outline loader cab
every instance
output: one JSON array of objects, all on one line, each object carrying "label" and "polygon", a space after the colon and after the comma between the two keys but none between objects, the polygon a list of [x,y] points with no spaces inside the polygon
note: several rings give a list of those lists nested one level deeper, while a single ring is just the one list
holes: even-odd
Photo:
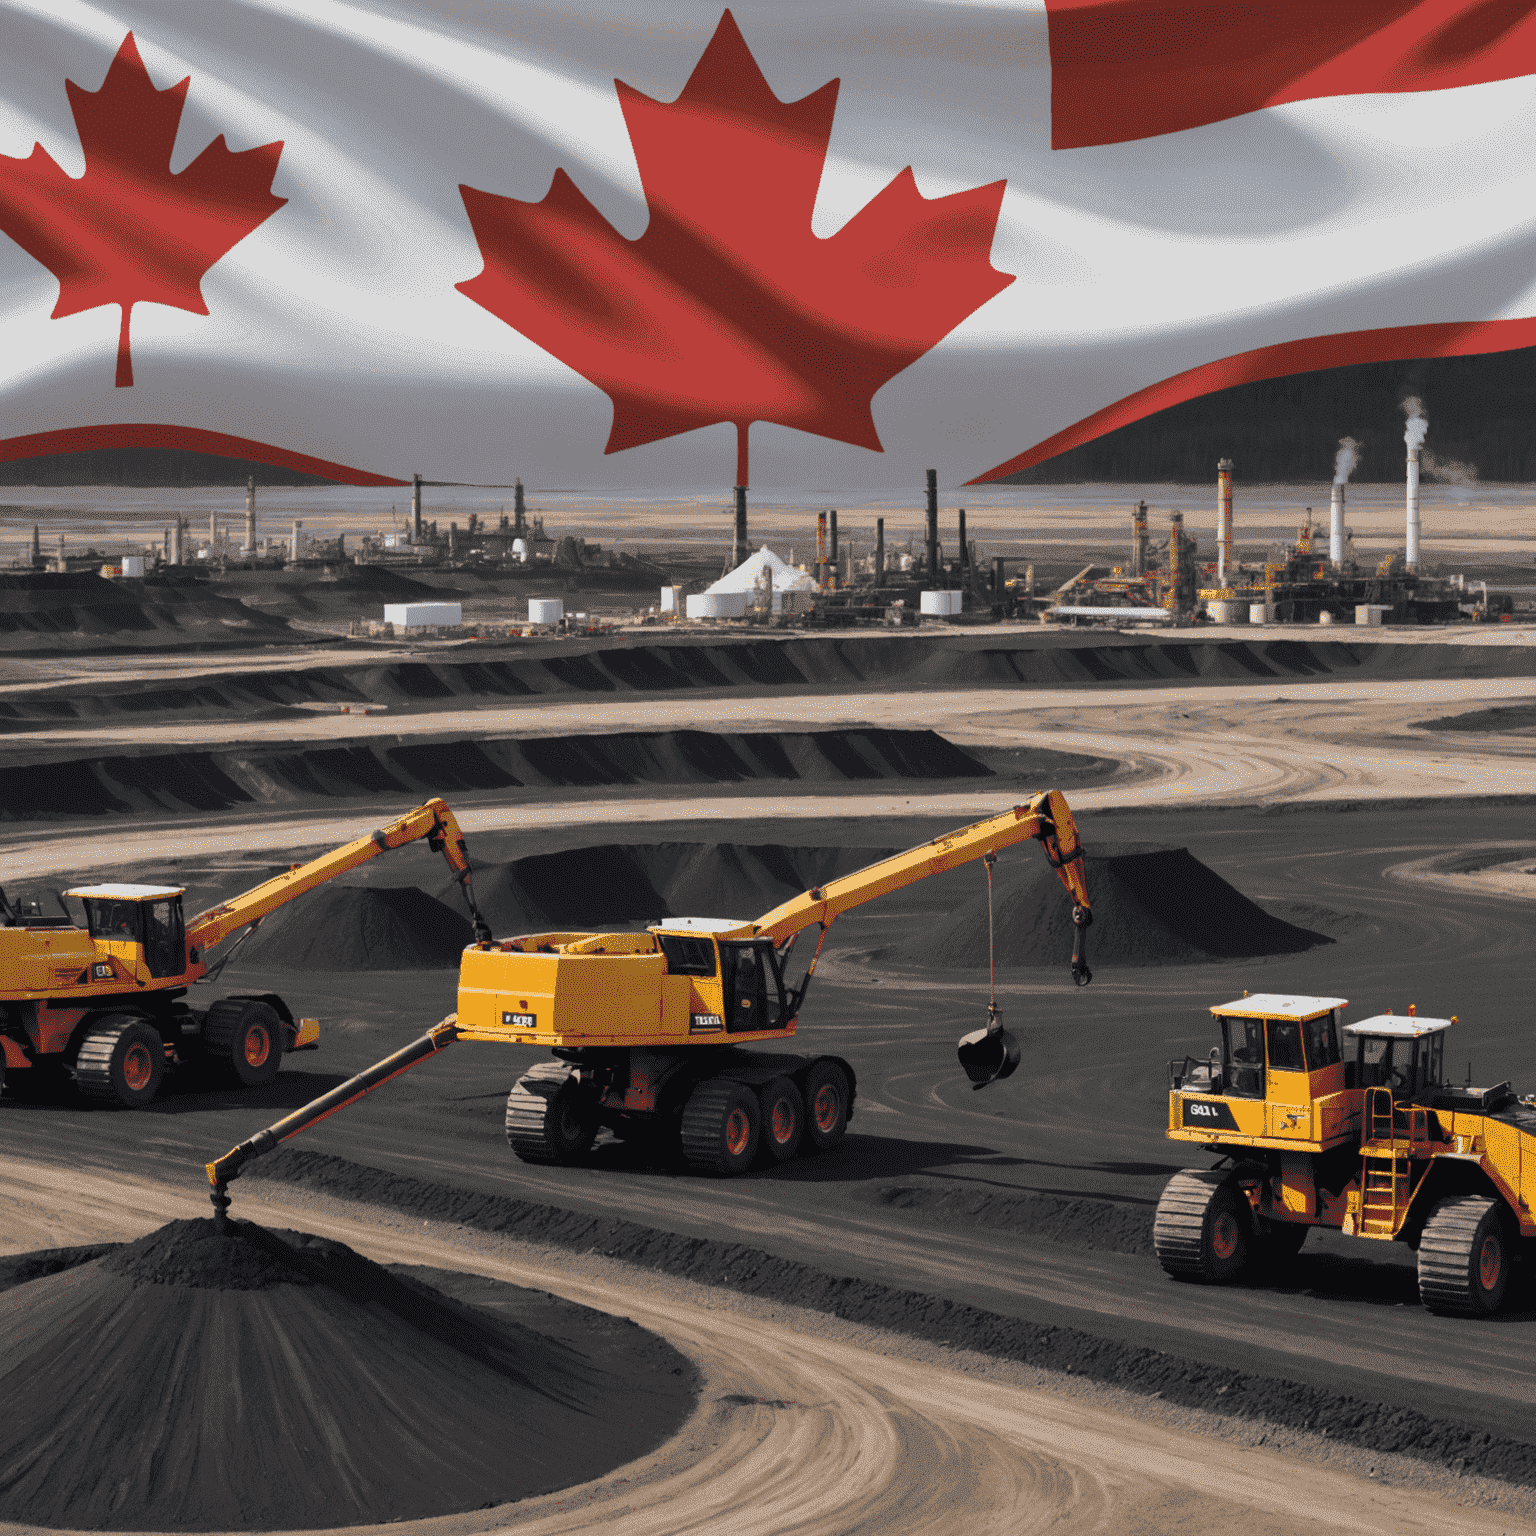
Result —
[{"label": "loader cab", "polygon": [[719,981],[724,1033],[742,1034],[786,1028],[795,1012],[795,994],[786,992],[781,954],[767,938],[723,937],[751,930],[748,921],[733,919],[669,918],[664,925],[653,925],[651,929],[666,959],[668,974]]},{"label": "loader cab", "polygon": [[1233,1097],[1295,1104],[1308,1103],[1345,1087],[1345,1073],[1339,1035],[1338,1013],[1347,1003],[1346,999],[1257,993],[1211,1009],[1222,1032],[1218,1056],[1214,1051],[1206,1072],[1213,1085],[1208,1091]]},{"label": "loader cab", "polygon": [[1391,1090],[1393,1102],[1428,1101],[1444,1082],[1444,1058],[1445,1036],[1454,1020],[1383,1014],[1346,1027],[1347,1050],[1353,1065],[1354,1087],[1363,1088],[1385,1087]]},{"label": "loader cab", "polygon": [[108,884],[74,888],[64,895],[80,899],[84,905],[87,927],[92,939],[137,972],[141,964],[150,978],[161,979],[182,976],[187,968],[186,934],[182,905],[183,888],[127,884]]}]

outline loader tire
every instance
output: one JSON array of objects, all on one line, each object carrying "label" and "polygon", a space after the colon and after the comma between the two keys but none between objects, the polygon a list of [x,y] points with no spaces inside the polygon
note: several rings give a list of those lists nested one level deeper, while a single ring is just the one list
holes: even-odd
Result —
[{"label": "loader tire", "polygon": [[106,1015],[91,1024],[79,1050],[75,1068],[75,1083],[82,1096],[93,1101],[128,1108],[146,1107],[157,1095],[164,1074],[165,1046],[157,1030],[141,1017],[125,1014]]},{"label": "loader tire", "polygon": [[759,1162],[766,1167],[790,1161],[799,1150],[804,1133],[805,1121],[805,1105],[799,1090],[788,1076],[780,1076],[758,1091],[760,1117]]},{"label": "loader tire", "polygon": [[761,1113],[757,1095],[745,1085],[729,1079],[714,1078],[697,1084],[686,1103],[681,1122],[681,1147],[688,1165],[698,1171],[731,1177],[749,1170],[757,1153],[761,1128]]},{"label": "loader tire", "polygon": [[846,1131],[849,1102],[848,1080],[841,1068],[831,1061],[821,1061],[814,1064],[806,1074],[803,1093],[806,1110],[805,1137],[816,1151],[829,1151],[841,1142]]},{"label": "loader tire", "polygon": [[264,1003],[247,999],[228,998],[215,1001],[207,1011],[202,1030],[202,1041],[205,1054],[216,1067],[244,1087],[262,1086],[272,1081],[280,1070],[282,1051],[282,1023],[276,1011]]},{"label": "loader tire", "polygon": [[1246,1201],[1227,1181],[1229,1175],[1220,1170],[1184,1170],[1172,1176],[1159,1201],[1154,1218],[1154,1248],[1162,1268],[1173,1278],[1223,1284],[1235,1282],[1247,1267],[1255,1248]]},{"label": "loader tire", "polygon": [[517,1081],[508,1096],[505,1119],[506,1137],[515,1155],[523,1162],[558,1165],[572,1164],[587,1154],[599,1129],[597,1118],[572,1067],[557,1061],[535,1065]]},{"label": "loader tire", "polygon": [[1498,1312],[1506,1299],[1514,1248],[1502,1202],[1492,1198],[1468,1195],[1445,1198],[1435,1207],[1425,1224],[1418,1249],[1418,1274],[1421,1302],[1432,1313],[1483,1317]]}]

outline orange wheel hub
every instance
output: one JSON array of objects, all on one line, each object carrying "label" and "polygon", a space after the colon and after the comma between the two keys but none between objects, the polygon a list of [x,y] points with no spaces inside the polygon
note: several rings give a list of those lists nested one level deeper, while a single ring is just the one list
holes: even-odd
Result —
[{"label": "orange wheel hub", "polygon": [[831,1084],[824,1084],[818,1089],[813,1102],[813,1112],[817,1128],[825,1133],[830,1132],[836,1127],[839,1113],[839,1099],[836,1091]]},{"label": "orange wheel hub", "polygon": [[1484,1239],[1480,1249],[1478,1259],[1478,1273],[1480,1284],[1483,1290],[1492,1291],[1498,1283],[1502,1269],[1502,1244],[1496,1236],[1490,1235]]},{"label": "orange wheel hub", "polygon": [[141,1043],[136,1043],[130,1047],[123,1060],[123,1076],[126,1086],[134,1093],[140,1092],[149,1086],[153,1076],[153,1059],[148,1047]]},{"label": "orange wheel hub", "polygon": [[264,1026],[257,1024],[247,1030],[244,1041],[244,1055],[248,1065],[255,1069],[261,1067],[268,1058],[271,1048],[270,1035]]},{"label": "orange wheel hub", "polygon": [[771,1133],[775,1142],[780,1145],[787,1143],[793,1136],[795,1128],[795,1115],[792,1107],[785,1099],[779,1099],[774,1103],[771,1121]]},{"label": "orange wheel hub", "polygon": [[1239,1228],[1235,1216],[1229,1211],[1222,1211],[1216,1217],[1212,1230],[1212,1248],[1216,1257],[1223,1260],[1231,1259],[1237,1251],[1239,1242]]},{"label": "orange wheel hub", "polygon": [[731,1110],[725,1123],[725,1143],[728,1153],[734,1157],[742,1155],[747,1148],[750,1138],[750,1122],[747,1114],[740,1106]]}]

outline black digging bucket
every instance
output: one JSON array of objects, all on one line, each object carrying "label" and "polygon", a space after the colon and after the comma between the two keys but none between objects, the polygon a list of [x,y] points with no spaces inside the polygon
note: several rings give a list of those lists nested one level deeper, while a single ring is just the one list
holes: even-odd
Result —
[{"label": "black digging bucket", "polygon": [[1006,1079],[1017,1069],[1021,1058],[1020,1046],[1012,1033],[1005,1029],[994,1013],[987,1026],[962,1036],[958,1044],[958,1060],[976,1090],[996,1081]]}]

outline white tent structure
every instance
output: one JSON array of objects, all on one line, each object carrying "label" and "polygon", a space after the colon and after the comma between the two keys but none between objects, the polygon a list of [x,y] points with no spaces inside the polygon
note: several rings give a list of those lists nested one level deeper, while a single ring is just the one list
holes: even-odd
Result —
[{"label": "white tent structure", "polygon": [[797,570],[775,555],[766,545],[759,551],[707,588],[704,593],[689,596],[686,600],[687,616],[693,618],[742,617],[752,597],[766,590],[771,593],[771,611],[782,611],[784,593],[817,592],[818,586],[814,578]]},{"label": "white tent structure", "polygon": [[817,582],[813,577],[792,567],[772,552],[766,545],[706,589],[706,593],[739,592],[751,593],[762,589],[764,571],[771,573],[771,588],[774,593],[789,591],[817,591]]}]

